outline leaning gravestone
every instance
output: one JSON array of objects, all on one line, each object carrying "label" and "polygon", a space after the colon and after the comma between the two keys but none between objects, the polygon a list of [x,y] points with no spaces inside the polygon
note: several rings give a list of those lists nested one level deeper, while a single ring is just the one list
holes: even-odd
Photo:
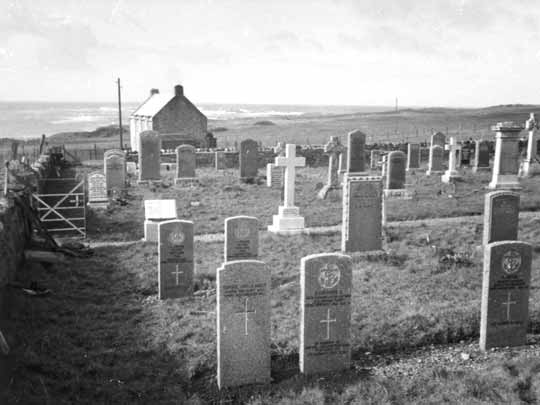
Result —
[{"label": "leaning gravestone", "polygon": [[406,170],[408,171],[420,168],[420,145],[415,143],[411,144],[410,142],[408,145],[407,162],[407,166]]},{"label": "leaning gravestone", "polygon": [[229,217],[225,221],[225,262],[237,260],[254,260],[258,259],[259,231],[259,221],[256,217],[243,216]]},{"label": "leaning gravestone", "polygon": [[216,282],[217,302],[217,378],[218,388],[222,388],[254,383],[270,383],[270,336],[271,332],[270,323],[270,272],[263,262],[254,260],[241,260],[224,263],[222,267],[217,270]]},{"label": "leaning gravestone", "polygon": [[348,134],[348,138],[347,173],[360,173],[365,171],[365,151],[366,135],[359,130],[355,130]]},{"label": "leaning gravestone", "polygon": [[387,159],[387,163],[388,167],[386,173],[386,182],[385,189],[390,190],[400,190],[405,188],[406,170],[406,157],[404,153],[400,151],[394,151],[389,153]]},{"label": "leaning gravestone", "polygon": [[529,318],[529,296],[531,269],[532,248],[530,244],[518,241],[501,241],[488,244],[485,248],[482,293],[480,338],[480,347],[483,351],[493,347],[519,346],[526,344],[526,335]]},{"label": "leaning gravestone", "polygon": [[107,185],[107,190],[122,190],[125,188],[126,178],[126,168],[125,153],[118,149],[104,151],[104,169]]},{"label": "leaning gravestone", "polygon": [[494,191],[485,194],[484,213],[483,244],[485,246],[490,243],[500,241],[518,240],[520,194],[512,191]]},{"label": "leaning gravestone", "polygon": [[473,168],[473,172],[484,170],[490,170],[490,162],[489,145],[487,141],[482,141],[476,140],[475,159],[475,163]]},{"label": "leaning gravestone", "polygon": [[161,222],[177,218],[176,200],[172,199],[162,200],[145,200],[144,203],[145,210],[144,233],[144,240],[148,242],[158,242],[158,224]]},{"label": "leaning gravestone", "polygon": [[191,295],[193,284],[194,263],[193,254],[193,222],[180,220],[172,220],[162,222],[158,224],[158,271],[159,299],[176,298],[183,297]]},{"label": "leaning gravestone", "polygon": [[347,175],[343,185],[343,198],[342,243],[341,250],[344,252],[353,252],[382,250],[382,190],[381,177],[375,176],[351,176]]},{"label": "leaning gravestone", "polygon": [[158,132],[154,131],[143,131],[139,137],[139,181],[142,182],[150,180],[160,180],[160,162],[161,140]]},{"label": "leaning gravestone", "polygon": [[301,261],[300,282],[301,305],[300,312],[300,371],[305,374],[336,371],[349,368],[351,359],[350,325],[351,309],[352,273],[352,261],[350,257],[345,255],[335,253],[333,254],[317,254],[304,257]]},{"label": "leaning gravestone", "polygon": [[245,139],[240,144],[240,178],[246,181],[252,180],[257,177],[258,173],[258,145],[256,141],[249,139]]},{"label": "leaning gravestone", "polygon": [[107,188],[105,175],[99,172],[93,172],[88,175],[88,207],[95,209],[107,209],[109,201],[108,200]]},{"label": "leaning gravestone", "polygon": [[190,182],[194,180],[195,176],[196,156],[195,152],[195,148],[191,145],[180,145],[175,149],[176,157],[176,170],[175,183]]}]

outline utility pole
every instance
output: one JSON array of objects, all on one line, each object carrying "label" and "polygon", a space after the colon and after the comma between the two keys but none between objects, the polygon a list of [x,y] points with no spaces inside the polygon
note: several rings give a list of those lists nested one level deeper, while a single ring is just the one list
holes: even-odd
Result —
[{"label": "utility pole", "polygon": [[121,89],[120,78],[117,79],[118,100],[118,109],[119,121],[120,141],[120,149],[122,150],[124,149],[123,144],[123,134],[122,119],[121,98]]}]

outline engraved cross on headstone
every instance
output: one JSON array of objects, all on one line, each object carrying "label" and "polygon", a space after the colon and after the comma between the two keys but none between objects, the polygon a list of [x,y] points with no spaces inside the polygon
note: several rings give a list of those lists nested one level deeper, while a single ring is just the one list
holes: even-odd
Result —
[{"label": "engraved cross on headstone", "polygon": [[330,309],[327,309],[327,315],[326,319],[321,320],[320,323],[326,323],[326,340],[330,340],[330,323],[335,323],[337,319],[333,318],[331,320],[330,315]]},{"label": "engraved cross on headstone", "polygon": [[248,333],[248,314],[251,313],[256,313],[256,310],[248,310],[248,298],[245,298],[244,303],[244,311],[238,312],[235,313],[238,314],[244,314],[245,334],[247,337]]},{"label": "engraved cross on headstone", "polygon": [[510,306],[514,304],[517,304],[517,301],[511,301],[511,292],[508,292],[507,301],[502,303],[503,306],[506,306],[506,314],[507,318],[506,321],[510,321]]},{"label": "engraved cross on headstone", "polygon": [[184,272],[179,270],[179,264],[176,264],[176,268],[175,271],[171,272],[171,274],[175,275],[176,279],[176,285],[179,285],[179,275],[184,273]]},{"label": "engraved cross on headstone", "polygon": [[284,207],[294,207],[295,180],[296,172],[296,167],[305,167],[305,157],[296,157],[296,145],[292,144],[286,144],[286,152],[285,156],[279,156],[275,158],[275,164],[276,166],[285,168],[284,185]]}]

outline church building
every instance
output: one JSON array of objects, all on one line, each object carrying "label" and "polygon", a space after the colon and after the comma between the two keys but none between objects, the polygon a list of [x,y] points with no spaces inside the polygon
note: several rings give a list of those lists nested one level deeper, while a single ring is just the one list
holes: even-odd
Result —
[{"label": "church building", "polygon": [[161,94],[158,89],[151,89],[149,97],[130,115],[130,137],[131,149],[138,152],[139,144],[139,133],[148,130],[158,131],[160,135],[163,149],[173,149],[182,144],[188,144],[198,147],[206,147],[207,125],[207,117],[193,104],[184,96],[182,85],[175,85],[173,95]]}]

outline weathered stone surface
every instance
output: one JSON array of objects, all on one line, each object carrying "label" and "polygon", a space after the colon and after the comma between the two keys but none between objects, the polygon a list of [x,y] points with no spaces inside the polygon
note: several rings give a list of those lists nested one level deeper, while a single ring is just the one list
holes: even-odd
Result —
[{"label": "weathered stone surface", "polygon": [[478,140],[476,141],[475,158],[475,163],[473,169],[474,172],[481,170],[489,170],[490,166],[490,162],[489,145],[487,141]]},{"label": "weathered stone surface", "polygon": [[111,190],[115,189],[120,190],[124,189],[126,184],[126,165],[125,154],[122,150],[116,149],[104,151],[104,172],[106,177],[107,189]]},{"label": "weathered stone surface", "polygon": [[159,133],[155,131],[143,131],[139,137],[139,150],[138,154],[139,158],[139,181],[156,180],[160,180],[160,163],[161,141]]},{"label": "weathered stone surface", "polygon": [[339,188],[338,160],[343,154],[345,147],[341,144],[339,139],[337,136],[333,136],[325,146],[324,151],[329,157],[328,171],[328,175],[327,184],[322,188],[318,194],[318,198],[325,199],[330,190],[334,189]]},{"label": "weathered stone surface", "polygon": [[480,337],[480,349],[485,350],[494,347],[518,346],[526,344],[526,334],[529,317],[529,296],[531,269],[532,248],[530,244],[517,241],[503,241],[491,243],[485,246],[482,294]]},{"label": "weathered stone surface", "polygon": [[307,374],[336,371],[349,368],[351,355],[350,331],[352,276],[352,261],[350,257],[342,254],[317,254],[304,257],[301,261],[300,280],[301,301],[300,318],[300,372]]},{"label": "weathered stone surface", "polygon": [[397,189],[401,189],[405,188],[406,170],[406,157],[404,153],[400,151],[393,151],[388,154],[387,162],[388,168],[386,172],[386,189],[392,190]]},{"label": "weathered stone surface", "polygon": [[258,260],[259,235],[259,221],[256,217],[242,216],[229,217],[225,221],[225,262],[237,260]]},{"label": "weathered stone surface", "polygon": [[357,252],[378,250],[382,250],[382,190],[381,177],[371,176],[353,176],[347,175],[344,180],[343,191],[342,252]]},{"label": "weathered stone surface", "polygon": [[362,132],[358,130],[354,130],[348,134],[348,140],[347,173],[357,173],[365,171],[365,151],[366,135]]},{"label": "weathered stone surface", "polygon": [[519,133],[523,130],[521,126],[512,122],[502,122],[494,126],[492,130],[496,132],[495,155],[492,174],[492,179],[488,187],[491,189],[521,189],[518,178],[519,164]]},{"label": "weathered stone surface", "polygon": [[483,241],[484,246],[493,242],[501,241],[518,240],[520,193],[509,191],[494,191],[485,194],[484,213],[484,218]]},{"label": "weathered stone surface", "polygon": [[436,133],[431,136],[431,147],[435,146],[436,145],[442,147],[443,149],[446,143],[446,137],[443,133],[439,132]]},{"label": "weathered stone surface", "polygon": [[101,208],[105,208],[108,204],[108,199],[106,179],[105,175],[99,172],[93,172],[88,175],[87,179],[88,181],[88,205],[91,207]]},{"label": "weathered stone surface", "polygon": [[240,178],[245,179],[252,179],[257,177],[258,173],[258,146],[257,142],[251,139],[245,139],[240,144]]},{"label": "weathered stone surface", "polygon": [[193,222],[180,220],[161,221],[158,225],[158,269],[159,299],[176,298],[183,297],[191,295],[193,286],[194,261],[193,258],[193,243],[194,239],[193,230]]},{"label": "weathered stone surface", "polygon": [[218,387],[221,388],[254,383],[268,383],[270,378],[270,272],[263,262],[251,260],[225,262],[217,271],[217,378]]},{"label": "weathered stone surface", "polygon": [[176,157],[176,179],[189,178],[193,178],[197,175],[195,173],[196,161],[195,148],[190,145],[180,145],[175,149]]},{"label": "weathered stone surface", "polygon": [[408,145],[407,162],[407,170],[416,169],[420,168],[420,145],[415,143],[409,143]]},{"label": "weathered stone surface", "polygon": [[430,149],[428,168],[427,175],[440,173],[444,172],[444,148],[437,145],[433,145]]}]

